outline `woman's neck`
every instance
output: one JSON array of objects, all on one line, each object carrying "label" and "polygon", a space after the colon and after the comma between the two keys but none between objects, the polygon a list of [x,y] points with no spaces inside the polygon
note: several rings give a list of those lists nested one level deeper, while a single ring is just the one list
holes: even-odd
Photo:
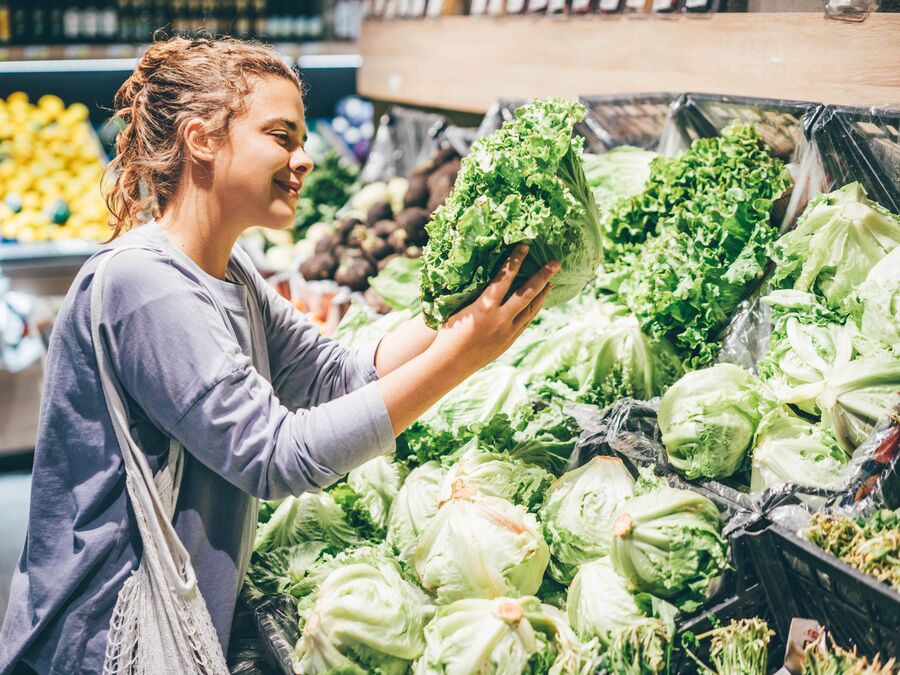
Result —
[{"label": "woman's neck", "polygon": [[170,203],[158,220],[163,231],[172,243],[177,246],[205,272],[216,278],[225,279],[229,257],[242,229],[233,225],[200,193],[193,192],[194,196],[177,198]]}]

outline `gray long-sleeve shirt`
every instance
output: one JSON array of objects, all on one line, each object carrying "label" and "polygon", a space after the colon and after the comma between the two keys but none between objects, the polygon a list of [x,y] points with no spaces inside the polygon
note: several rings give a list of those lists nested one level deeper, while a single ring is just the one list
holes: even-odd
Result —
[{"label": "gray long-sleeve shirt", "polygon": [[[132,432],[155,472],[166,459],[170,435],[185,446],[187,460],[173,524],[188,551],[223,649],[227,647],[234,606],[250,554],[256,522],[256,498],[276,498],[324,487],[357,465],[394,449],[392,428],[382,398],[375,387],[374,346],[355,354],[319,335],[315,327],[264,282],[240,248],[233,250],[226,281],[209,276],[166,239],[157,223],[149,223],[121,237],[111,246],[140,245],[140,249],[121,252],[107,267],[100,327],[112,368],[126,393]],[[94,257],[81,269],[58,315],[51,340],[35,454],[28,538],[12,583],[9,609],[0,633],[0,674],[6,674],[20,658],[41,673],[97,672],[102,669],[108,624],[118,592],[140,559],[141,543],[125,489],[123,462],[106,409],[91,340],[90,289],[98,260]]]}]

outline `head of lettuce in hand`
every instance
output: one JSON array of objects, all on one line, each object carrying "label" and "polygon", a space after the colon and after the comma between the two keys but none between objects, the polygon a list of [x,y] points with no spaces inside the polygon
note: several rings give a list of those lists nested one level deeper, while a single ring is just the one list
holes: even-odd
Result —
[{"label": "head of lettuce in hand", "polygon": [[452,314],[478,297],[517,243],[529,244],[530,252],[513,286],[513,291],[546,263],[557,260],[562,265],[544,305],[549,308],[574,298],[592,278],[601,259],[601,229],[598,209],[584,175],[581,137],[572,137],[573,126],[584,117],[585,109],[575,101],[551,99],[536,101],[517,110],[516,117],[491,136],[479,139],[463,162],[452,193],[428,223],[429,242],[424,251],[420,278],[423,314],[431,327],[444,323]]}]

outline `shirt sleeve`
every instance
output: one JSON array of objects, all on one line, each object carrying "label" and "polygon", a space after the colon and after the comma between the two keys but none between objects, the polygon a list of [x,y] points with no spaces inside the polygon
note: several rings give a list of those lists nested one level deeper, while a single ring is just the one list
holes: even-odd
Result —
[{"label": "shirt sleeve", "polygon": [[252,290],[258,297],[264,323],[273,385],[281,401],[290,409],[307,408],[327,402],[354,391],[378,378],[374,362],[378,341],[352,352],[333,339],[320,335],[318,328],[262,278],[241,250],[236,248],[236,258],[253,285]]},{"label": "shirt sleeve", "polygon": [[[257,497],[273,499],[326,487],[355,466],[394,449],[393,431],[382,397],[373,383],[363,384],[348,393],[306,410],[292,412],[278,399],[272,385],[255,369],[238,344],[202,283],[161,254],[137,250],[120,253],[109,265],[104,281],[101,329],[110,354],[110,360],[124,390],[156,425],[183,444],[187,451],[231,483]],[[311,400],[324,398],[312,393]]]}]

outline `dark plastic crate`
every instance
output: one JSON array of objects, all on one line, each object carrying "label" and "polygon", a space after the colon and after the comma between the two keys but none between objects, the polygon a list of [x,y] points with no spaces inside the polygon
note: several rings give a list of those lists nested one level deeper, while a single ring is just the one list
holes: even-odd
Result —
[{"label": "dark plastic crate", "polygon": [[747,532],[744,538],[748,546],[748,551],[772,608],[776,624],[775,630],[786,635],[791,620],[796,617],[814,619],[831,631],[839,643],[848,647],[856,647],[859,653],[873,658],[879,652],[883,659],[900,656],[900,595],[889,586],[861,572],[779,525],[759,522]]},{"label": "dark plastic crate", "polygon": [[900,212],[900,109],[867,109],[828,105],[812,126],[812,141],[823,168],[822,191],[830,191],[852,181],[859,181],[867,191],[870,198],[878,202],[894,213]]}]

